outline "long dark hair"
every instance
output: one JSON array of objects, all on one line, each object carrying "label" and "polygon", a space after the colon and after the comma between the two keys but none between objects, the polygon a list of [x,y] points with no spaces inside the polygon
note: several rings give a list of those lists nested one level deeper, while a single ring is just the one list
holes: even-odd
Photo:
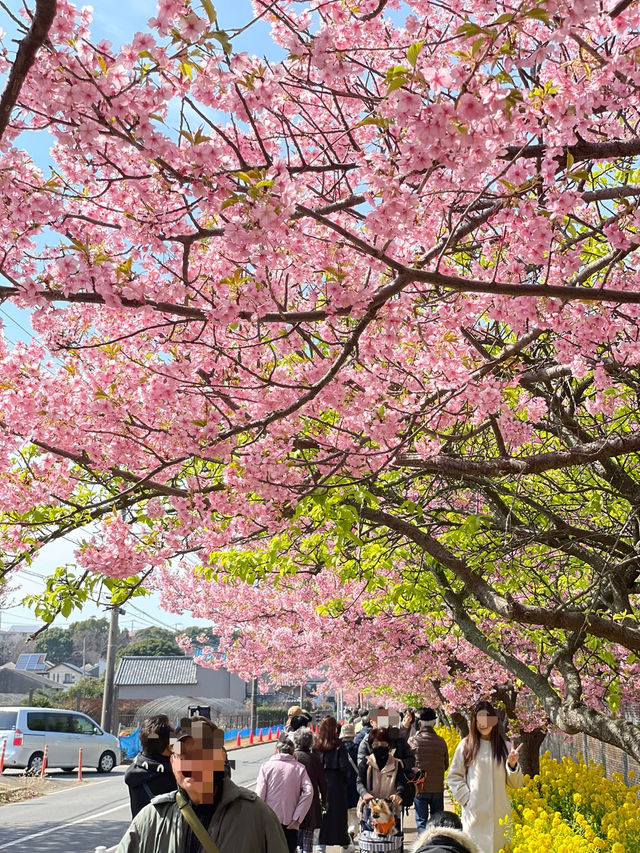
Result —
[{"label": "long dark hair", "polygon": [[313,748],[319,751],[329,751],[339,746],[341,742],[338,735],[339,729],[337,721],[335,717],[330,716],[324,718],[319,725],[315,736]]},{"label": "long dark hair", "polygon": [[479,712],[483,711],[492,716],[498,717],[498,721],[491,731],[490,740],[494,762],[505,765],[509,752],[497,711],[490,702],[481,699],[472,709],[470,722],[469,733],[464,742],[463,754],[465,770],[471,765],[477,756],[481,738],[477,726],[477,716]]}]

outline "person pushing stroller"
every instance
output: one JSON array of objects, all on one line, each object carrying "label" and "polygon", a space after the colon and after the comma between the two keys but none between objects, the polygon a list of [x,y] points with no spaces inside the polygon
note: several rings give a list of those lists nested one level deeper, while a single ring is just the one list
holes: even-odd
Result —
[{"label": "person pushing stroller", "polygon": [[394,757],[388,728],[374,728],[368,735],[371,747],[371,753],[360,760],[358,767],[357,789],[361,797],[359,811],[361,819],[361,834],[372,831],[378,835],[401,835],[401,807],[406,778],[402,761]]}]

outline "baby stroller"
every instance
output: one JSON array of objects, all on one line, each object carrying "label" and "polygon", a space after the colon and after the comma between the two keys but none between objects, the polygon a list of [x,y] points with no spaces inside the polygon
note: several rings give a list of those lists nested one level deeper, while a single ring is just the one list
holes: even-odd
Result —
[{"label": "baby stroller", "polygon": [[359,833],[356,840],[358,853],[403,853],[404,847],[404,838],[402,822],[402,810],[396,811],[390,800],[384,800],[389,806],[394,816],[394,827],[391,833],[383,834],[376,831],[374,827],[371,807],[367,804],[362,807]]}]

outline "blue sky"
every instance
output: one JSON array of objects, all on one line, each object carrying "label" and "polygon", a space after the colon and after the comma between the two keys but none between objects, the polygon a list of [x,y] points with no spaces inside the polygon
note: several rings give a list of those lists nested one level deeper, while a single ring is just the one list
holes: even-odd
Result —
[{"label": "blue sky", "polygon": [[[94,5],[92,32],[95,41],[107,39],[116,47],[129,42],[137,31],[147,31],[147,20],[156,13],[156,0],[105,0]],[[72,562],[74,547],[80,536],[63,539],[47,548],[29,568],[20,574],[20,589],[13,592],[8,607],[0,611],[0,626],[3,630],[12,625],[36,625],[37,621],[30,610],[20,605],[21,597],[40,591],[41,579],[57,566]],[[121,618],[121,626],[129,629],[147,627],[152,624],[164,627],[182,628],[192,624],[207,624],[206,620],[195,620],[189,614],[177,615],[161,610],[159,596],[155,594],[150,597],[142,598],[125,607],[126,615]],[[234,49],[273,57],[277,50],[270,41],[268,24],[258,20],[234,42]],[[253,18],[249,0],[216,0],[215,5],[221,29],[232,30],[245,25]],[[28,340],[33,336],[28,313],[5,304],[0,306],[0,320],[3,324],[5,337],[13,343],[19,340]],[[44,167],[47,162],[48,141],[46,135],[41,134],[36,138],[25,138],[24,143],[36,160]],[[103,616],[105,610],[86,605],[82,611],[77,611],[67,620],[60,620],[55,623],[62,625],[92,616]],[[16,30],[4,11],[0,9],[0,26],[8,35],[4,42],[10,50],[14,47],[10,41]],[[21,6],[16,0],[8,0],[7,7],[17,15]],[[201,13],[198,0],[193,0],[193,9]]]}]

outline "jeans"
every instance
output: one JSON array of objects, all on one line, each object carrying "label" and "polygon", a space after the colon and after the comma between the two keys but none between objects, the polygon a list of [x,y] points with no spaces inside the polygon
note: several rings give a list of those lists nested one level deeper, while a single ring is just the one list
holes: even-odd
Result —
[{"label": "jeans", "polygon": [[416,827],[419,833],[423,832],[426,828],[427,821],[436,813],[444,809],[444,793],[424,793],[414,799]]}]

